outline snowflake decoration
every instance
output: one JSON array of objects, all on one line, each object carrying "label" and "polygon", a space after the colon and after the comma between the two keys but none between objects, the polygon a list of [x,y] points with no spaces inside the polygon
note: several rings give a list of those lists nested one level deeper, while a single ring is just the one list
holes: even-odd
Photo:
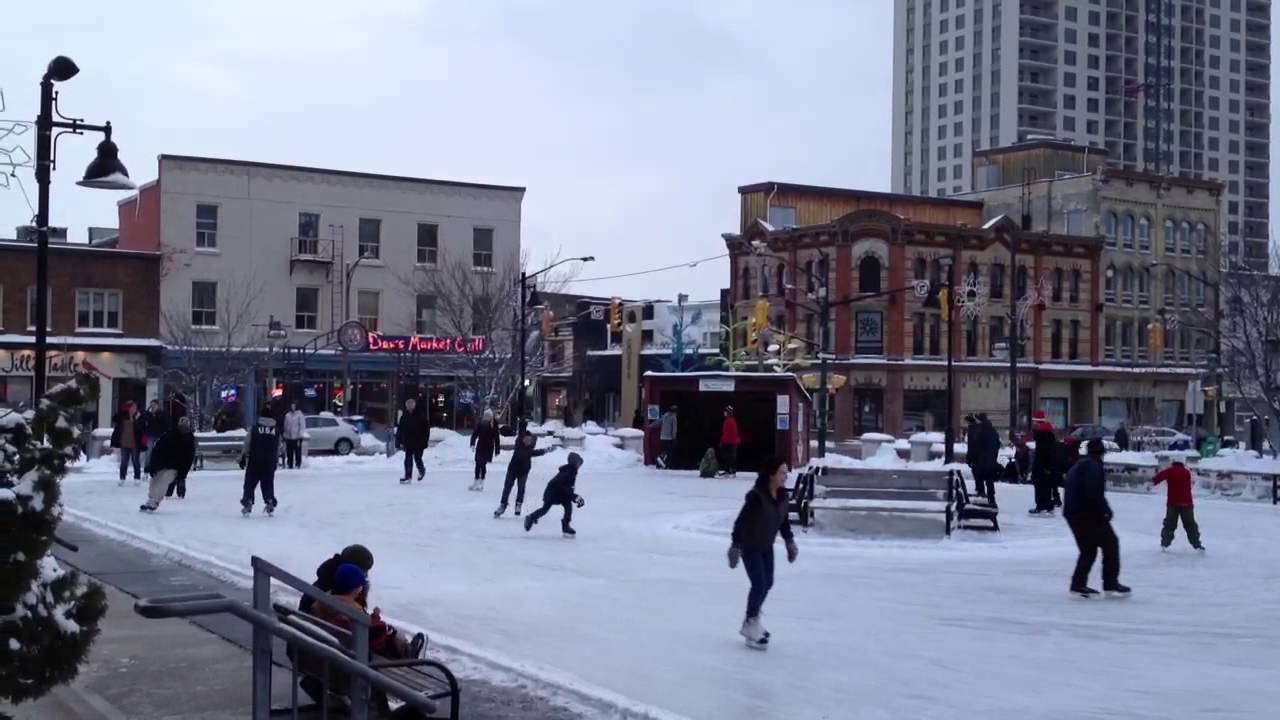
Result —
[{"label": "snowflake decoration", "polygon": [[982,315],[986,307],[988,295],[978,278],[972,275],[966,275],[964,281],[954,299],[954,303],[959,309],[960,314],[963,319],[968,320]]},{"label": "snowflake decoration", "polygon": [[1027,316],[1036,305],[1048,305],[1050,296],[1050,288],[1047,276],[1041,274],[1034,284],[1030,284],[1022,298],[1017,301],[1016,319],[1019,324],[1025,324]]},{"label": "snowflake decoration", "polygon": [[1177,330],[1181,323],[1180,317],[1174,313],[1166,317],[1164,323],[1167,329],[1171,331]]}]

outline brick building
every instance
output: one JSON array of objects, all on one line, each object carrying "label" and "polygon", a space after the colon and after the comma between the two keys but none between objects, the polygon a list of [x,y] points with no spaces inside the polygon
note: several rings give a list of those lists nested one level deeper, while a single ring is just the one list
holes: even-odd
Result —
[{"label": "brick building", "polygon": [[[86,408],[84,419],[91,425],[108,425],[111,413],[124,400],[142,402],[156,393],[148,393],[148,369],[158,367],[162,345],[157,339],[159,332],[161,253],[157,251],[134,251],[55,241],[49,250],[48,363],[49,384],[55,383],[82,369],[98,374],[102,388],[96,407]],[[0,408],[30,404],[34,371],[36,245],[32,242],[0,240],[0,266],[6,269],[0,280]]]}]

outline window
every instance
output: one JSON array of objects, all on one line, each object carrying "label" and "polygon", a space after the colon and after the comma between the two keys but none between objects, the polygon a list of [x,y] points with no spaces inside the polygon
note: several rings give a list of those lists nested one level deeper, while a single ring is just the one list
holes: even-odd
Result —
[{"label": "window", "polygon": [[473,267],[492,270],[494,266],[494,259],[493,242],[494,232],[493,228],[474,227],[473,232]]},{"label": "window", "polygon": [[491,319],[490,298],[481,296],[474,298],[472,304],[472,331],[474,335],[486,335]]},{"label": "window", "polygon": [[[35,298],[36,287],[30,285],[27,289],[27,329],[34,330],[36,326],[36,310],[37,306]],[[46,297],[46,330],[51,329],[53,316],[51,303],[53,294],[51,286]]]},{"label": "window", "polygon": [[209,281],[193,281],[191,297],[191,326],[199,328],[217,328],[217,283]]},{"label": "window", "polygon": [[1205,257],[1207,253],[1208,234],[1206,225],[1202,223],[1198,223],[1194,229],[1194,250],[1196,255],[1200,257]]},{"label": "window", "polygon": [[1028,271],[1026,266],[1017,266],[1015,274],[1015,298],[1021,299],[1026,296],[1028,287]]},{"label": "window", "polygon": [[1137,303],[1142,306],[1148,306],[1150,301],[1150,296],[1151,274],[1150,268],[1143,268],[1137,275]]},{"label": "window", "polygon": [[1118,220],[1117,215],[1113,212],[1108,212],[1105,217],[1104,224],[1104,234],[1106,247],[1117,247],[1117,242]]},{"label": "window", "polygon": [[1120,243],[1122,248],[1126,250],[1134,250],[1135,221],[1133,215],[1126,212],[1122,219],[1120,227]]},{"label": "window", "polygon": [[935,287],[940,287],[943,279],[943,273],[942,262],[940,258],[935,258],[930,264],[930,275],[929,279],[931,284]]},{"label": "window", "polygon": [[989,340],[991,347],[991,354],[994,354],[994,346],[998,343],[1003,343],[1006,341],[1004,327],[1004,317],[990,317]]},{"label": "window", "polygon": [[925,280],[927,271],[926,268],[926,261],[921,257],[916,257],[913,263],[913,280]]},{"label": "window", "polygon": [[297,239],[297,254],[305,256],[319,256],[319,235],[320,217],[319,213],[299,212],[298,216]]},{"label": "window", "polygon": [[371,331],[379,331],[380,292],[376,290],[357,290],[357,320]]},{"label": "window", "polygon": [[1052,320],[1050,339],[1050,351],[1051,359],[1056,360],[1062,359],[1063,322],[1060,318]]},{"label": "window", "polygon": [[1054,269],[1053,274],[1053,282],[1051,296],[1053,302],[1061,302],[1062,298],[1065,278],[1065,274],[1063,269],[1059,267]]},{"label": "window", "polygon": [[750,267],[743,267],[740,274],[741,280],[741,300],[749,300],[753,297],[752,288],[752,273]]},{"label": "window", "polygon": [[1177,233],[1177,245],[1182,255],[1193,255],[1193,250],[1190,235],[1191,226],[1188,222],[1184,221],[1178,226]]},{"label": "window", "polygon": [[1126,304],[1133,304],[1134,300],[1135,272],[1132,267],[1126,267],[1121,274],[1121,303]]},{"label": "window", "polygon": [[196,232],[195,245],[196,249],[217,249],[218,214],[218,206],[209,204],[197,204],[195,228]]},{"label": "window", "polygon": [[1163,250],[1165,254],[1176,254],[1177,252],[1175,223],[1171,220],[1166,220],[1163,225]]},{"label": "window", "polygon": [[1064,72],[1062,77],[1063,81],[1063,86],[1069,88],[1073,88],[1077,86],[1076,75],[1074,72]]},{"label": "window", "polygon": [[980,271],[978,263],[975,261],[971,260],[968,265],[966,279],[970,281],[976,285],[980,276]]},{"label": "window", "polygon": [[[760,296],[768,296],[770,293],[768,268],[766,264],[762,264],[759,271],[760,285]],[[645,310],[652,314],[652,305],[646,305]],[[649,319],[653,318],[645,318]]]},{"label": "window", "polygon": [[360,218],[358,222],[358,258],[380,259],[380,240],[381,220],[372,218]]},{"label": "window", "polygon": [[864,294],[877,293],[881,292],[881,263],[875,255],[867,255],[859,262],[859,292]]},{"label": "window", "polygon": [[1068,344],[1068,360],[1079,360],[1080,319],[1071,319],[1070,326]]},{"label": "window", "polygon": [[121,330],[121,293],[117,290],[98,290],[78,289],[76,299],[76,330]]},{"label": "window", "polygon": [[1114,360],[1116,356],[1115,339],[1115,327],[1116,323],[1110,318],[1103,319],[1104,327],[1104,358],[1108,360]]},{"label": "window", "polygon": [[416,298],[415,321],[415,331],[419,334],[434,334],[436,326],[435,318],[436,306],[436,296],[427,294],[418,294]]},{"label": "window", "polygon": [[775,228],[780,228],[793,227],[797,225],[797,211],[795,207],[791,206],[772,206],[768,208],[767,218],[767,222]]},{"label": "window", "polygon": [[922,312],[913,314],[912,356],[921,356],[925,354],[925,336],[926,314]]},{"label": "window", "polygon": [[1114,265],[1108,265],[1105,271],[1105,283],[1104,287],[1105,293],[1105,301],[1114,303],[1116,300],[1117,271]]},{"label": "window", "polygon": [[1137,322],[1136,330],[1135,334],[1137,347],[1136,355],[1136,359],[1142,361],[1148,360],[1148,334],[1147,330],[1149,323],[1146,319],[1140,318]]},{"label": "window", "polygon": [[417,244],[416,263],[422,265],[434,266],[438,263],[439,241],[439,225],[432,223],[417,223]]},{"label": "window", "polygon": [[314,331],[318,329],[319,299],[319,289],[314,287],[296,287],[295,292],[295,313],[294,326],[296,330],[305,331]]},{"label": "window", "polygon": [[1137,249],[1142,252],[1149,252],[1151,248],[1151,219],[1144,215],[1137,220]]},{"label": "window", "polygon": [[776,268],[776,282],[777,294],[780,296],[785,296],[786,292],[786,266],[780,262]]},{"label": "window", "polygon": [[934,356],[938,356],[943,354],[941,342],[941,319],[940,314],[935,313],[931,313],[929,317],[929,355]]},{"label": "window", "polygon": [[1171,306],[1175,304],[1175,300],[1176,282],[1177,278],[1176,273],[1170,269],[1166,275],[1163,294],[1163,304],[1166,306]]},{"label": "window", "polygon": [[990,299],[999,299],[1003,298],[1004,292],[1004,275],[1005,265],[998,263],[993,263],[990,270]]},{"label": "window", "polygon": [[1072,269],[1071,280],[1069,295],[1069,303],[1074,304],[1078,303],[1080,299],[1082,280],[1082,272],[1078,269]]}]

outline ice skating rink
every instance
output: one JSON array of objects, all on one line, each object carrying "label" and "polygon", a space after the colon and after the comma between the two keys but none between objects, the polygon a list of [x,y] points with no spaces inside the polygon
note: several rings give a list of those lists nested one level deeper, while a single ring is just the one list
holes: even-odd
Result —
[{"label": "ice skating rink", "polygon": [[[460,441],[429,450],[427,481],[401,487],[399,457],[311,458],[307,469],[277,473],[277,516],[239,516],[240,472],[233,469],[192,472],[187,500],[167,500],[155,515],[138,512],[146,489],[131,482],[119,488],[110,459],[98,460],[68,475],[64,498],[70,518],[217,571],[247,570],[250,554],[259,554],[310,580],[317,563],[351,542],[373,549],[372,599],[391,620],[427,629],[438,642],[544,682],[603,698],[616,706],[656,717],[705,718],[1081,719],[1266,718],[1280,705],[1280,509],[1269,504],[1209,498],[1196,506],[1208,554],[1193,553],[1180,533],[1168,554],[1158,549],[1165,494],[1110,494],[1122,548],[1122,581],[1135,588],[1130,600],[1071,600],[1066,593],[1075,549],[1063,519],[1029,518],[1030,488],[1000,485],[1003,534],[960,533],[948,540],[867,540],[798,532],[800,560],[788,566],[779,546],[777,579],[763,618],[774,639],[767,654],[745,649],[737,633],[748,587],[744,571],[726,566],[729,527],[751,479],[713,480],[643,468],[620,451],[588,450],[577,487],[588,503],[575,515],[576,541],[560,538],[558,508],[528,535],[515,517],[493,520],[507,455],[491,466],[484,493],[469,492],[469,461]],[[535,459],[525,511],[533,508],[564,453]]]}]

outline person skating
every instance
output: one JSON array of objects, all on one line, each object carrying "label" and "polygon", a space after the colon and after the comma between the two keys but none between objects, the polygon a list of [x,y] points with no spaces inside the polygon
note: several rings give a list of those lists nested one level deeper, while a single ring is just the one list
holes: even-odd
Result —
[{"label": "person skating", "polygon": [[260,485],[266,514],[271,515],[278,504],[274,492],[274,476],[279,460],[279,434],[275,419],[271,416],[269,407],[264,407],[259,415],[255,424],[247,433],[244,452],[241,457],[241,464],[245,471],[243,491],[241,504],[242,514],[248,515],[252,512],[255,491]]},{"label": "person skating", "polygon": [[305,432],[305,417],[296,403],[292,403],[289,412],[285,414],[283,422],[283,438],[285,442],[286,467],[290,469],[302,467],[302,445]]},{"label": "person skating", "polygon": [[543,449],[536,449],[537,438],[525,428],[517,438],[515,443],[507,470],[499,506],[494,513],[495,518],[501,517],[506,511],[513,484],[517,485],[517,492],[514,510],[516,517],[521,515],[527,480],[531,467],[532,458],[544,455],[547,451]]},{"label": "person skating", "polygon": [[[353,544],[344,548],[338,553],[323,561],[316,569],[316,579],[312,586],[323,592],[329,593],[333,591],[336,571],[342,564],[354,564],[363,570],[367,576],[374,565],[374,557],[368,548],[359,544]],[[309,613],[316,602],[312,597],[303,594],[298,605],[300,611]]]},{"label": "person skating", "polygon": [[195,451],[195,443],[189,420],[184,417],[179,419],[177,425],[156,440],[150,451],[148,470],[150,477],[148,499],[139,509],[145,512],[154,512],[166,496],[176,487],[179,499],[185,497],[185,480],[194,463]]},{"label": "person skating", "polygon": [[1058,463],[1058,445],[1053,428],[1047,419],[1044,410],[1037,410],[1034,415],[1033,428],[1033,436],[1035,447],[1031,471],[1035,492],[1035,506],[1029,513],[1033,515],[1052,515],[1055,507],[1053,493],[1057,485],[1060,469]]},{"label": "person skating", "polygon": [[112,432],[109,445],[119,453],[119,484],[123,485],[126,479],[128,467],[132,463],[134,481],[141,481],[141,454],[145,449],[145,440],[135,403],[126,402],[112,418]]},{"label": "person skating", "polygon": [[794,562],[799,554],[789,522],[788,503],[785,486],[788,465],[784,459],[774,458],[763,465],[752,489],[746,494],[743,505],[734,523],[728,558],[730,568],[734,569],[741,560],[750,582],[746,612],[740,631],[748,646],[757,649],[766,650],[770,635],[760,624],[761,608],[773,584],[774,574],[774,545],[780,533],[786,545],[788,562]]},{"label": "person skating", "polygon": [[1099,593],[1088,586],[1088,578],[1099,550],[1103,555],[1102,564],[1103,590],[1110,596],[1128,597],[1131,589],[1119,583],[1120,560],[1118,539],[1111,524],[1112,512],[1105,496],[1105,473],[1102,459],[1105,451],[1102,440],[1095,438],[1087,442],[1087,455],[1073,466],[1066,479],[1063,513],[1080,551],[1071,581],[1070,593],[1086,599],[1095,596]]},{"label": "person skating", "polygon": [[576,493],[576,482],[577,474],[583,462],[583,458],[575,452],[569,452],[566,464],[562,466],[544,490],[542,507],[525,517],[524,529],[528,531],[557,504],[563,508],[562,531],[566,538],[576,538],[576,532],[571,526],[573,507],[583,508],[585,500]]},{"label": "person skating", "polygon": [[659,437],[661,449],[657,461],[658,468],[669,468],[672,463],[672,457],[674,453],[678,434],[678,407],[673,404],[661,415],[659,422]]},{"label": "person skating", "polygon": [[400,483],[409,484],[412,480],[412,475],[415,465],[418,473],[418,480],[422,481],[425,476],[425,468],[423,460],[423,453],[428,446],[430,433],[430,424],[426,414],[418,411],[416,399],[410,398],[405,401],[404,409],[396,428],[396,442],[404,454],[404,472]]},{"label": "person skating", "polygon": [[708,448],[704,454],[699,466],[699,476],[702,478],[715,478],[719,471],[715,448]]},{"label": "person skating", "polygon": [[724,411],[724,419],[722,423],[720,442],[720,456],[721,474],[731,477],[736,477],[736,471],[737,453],[741,440],[732,406],[727,406]]},{"label": "person skating", "polygon": [[475,429],[471,437],[470,444],[475,454],[475,471],[473,483],[469,489],[475,491],[482,491],[487,469],[487,464],[500,454],[500,436],[498,424],[491,409],[485,409],[483,416],[483,420]]},{"label": "person skating", "polygon": [[[978,443],[975,459],[976,465],[974,469],[976,490],[979,496],[986,497],[992,506],[996,506],[996,497],[995,480],[1000,471],[999,460],[1000,443],[999,434],[985,413],[978,413],[975,417],[974,436]],[[975,453],[974,444],[969,446],[969,453]]]},{"label": "person skating", "polygon": [[1152,486],[1165,482],[1167,489],[1167,507],[1161,534],[1161,547],[1166,550],[1172,542],[1180,520],[1188,540],[1195,550],[1204,551],[1197,522],[1195,517],[1192,490],[1192,478],[1181,457],[1175,457],[1171,466],[1157,473],[1152,480]]},{"label": "person skating", "polygon": [[161,408],[158,400],[152,399],[144,411],[137,416],[135,431],[143,440],[143,446],[141,462],[144,472],[150,476],[152,472],[150,468],[150,456],[156,442],[170,430],[167,416]]}]

